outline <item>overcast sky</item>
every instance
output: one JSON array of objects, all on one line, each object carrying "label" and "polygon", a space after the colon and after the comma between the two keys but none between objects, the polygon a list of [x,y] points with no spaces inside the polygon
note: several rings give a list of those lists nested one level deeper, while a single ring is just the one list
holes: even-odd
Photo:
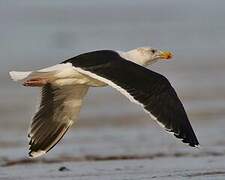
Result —
[{"label": "overcast sky", "polygon": [[53,64],[82,52],[98,49],[116,49],[125,50],[141,46],[152,46],[158,48],[173,50],[180,56],[186,56],[190,54],[195,57],[203,56],[214,57],[215,55],[224,57],[225,37],[225,1],[221,0],[190,0],[186,1],[176,0],[141,0],[137,1],[123,0],[115,0],[111,1],[99,0],[78,0],[74,1],[48,0],[37,1],[31,0],[0,0],[0,73],[4,73],[15,67],[22,69],[37,67],[41,67],[48,64]]}]

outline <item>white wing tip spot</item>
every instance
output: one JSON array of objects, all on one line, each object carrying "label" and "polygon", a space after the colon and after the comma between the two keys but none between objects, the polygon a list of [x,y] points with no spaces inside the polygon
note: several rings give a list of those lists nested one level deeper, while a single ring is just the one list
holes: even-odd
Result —
[{"label": "white wing tip spot", "polygon": [[40,150],[36,152],[34,151],[29,153],[30,158],[36,158],[41,156],[45,154],[46,152],[47,151]]},{"label": "white wing tip spot", "polygon": [[200,149],[201,147],[199,143],[198,145],[193,146],[197,149]]}]

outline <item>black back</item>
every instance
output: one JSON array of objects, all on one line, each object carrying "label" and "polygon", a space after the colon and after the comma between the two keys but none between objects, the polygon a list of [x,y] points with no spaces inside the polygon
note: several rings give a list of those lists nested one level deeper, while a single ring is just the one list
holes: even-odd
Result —
[{"label": "black back", "polygon": [[106,78],[127,91],[133,98],[142,104],[144,108],[157,118],[158,121],[164,125],[167,131],[174,132],[174,134],[177,138],[181,138],[184,143],[187,143],[191,146],[195,146],[199,144],[194,132],[189,121],[183,106],[177,95],[175,91],[167,79],[163,76],[146,68],[132,62],[124,59],[116,52],[108,50],[103,50],[101,51],[96,51],[83,54],[80,55],[63,62],[64,63],[68,62],[72,63],[74,67],[78,67],[84,70],[89,71],[99,76]]}]

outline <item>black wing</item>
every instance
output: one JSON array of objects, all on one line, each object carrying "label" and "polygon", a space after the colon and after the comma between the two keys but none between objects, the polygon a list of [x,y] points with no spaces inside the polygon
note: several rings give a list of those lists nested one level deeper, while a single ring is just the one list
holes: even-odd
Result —
[{"label": "black wing", "polygon": [[78,56],[74,58],[68,60],[62,63],[66,63],[68,62],[73,64],[74,68],[82,73],[100,80],[106,83],[115,88],[132,100],[132,99],[137,103],[142,105],[144,109],[148,111],[151,114],[165,127],[167,131],[173,132],[176,137],[182,139],[183,142],[188,144],[193,147],[199,145],[198,141],[186,114],[185,110],[174,89],[166,78],[163,76],[146,68],[124,59],[117,53],[113,51],[104,50],[102,51],[97,51],[84,54]]}]

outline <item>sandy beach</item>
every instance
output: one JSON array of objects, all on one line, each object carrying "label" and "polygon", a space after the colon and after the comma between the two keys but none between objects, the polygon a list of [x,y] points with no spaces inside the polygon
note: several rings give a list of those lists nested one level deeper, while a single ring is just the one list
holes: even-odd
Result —
[{"label": "sandy beach", "polygon": [[[15,133],[15,138],[10,138],[5,141],[1,139],[0,144],[2,145],[1,152],[1,158],[0,179],[47,179],[118,179],[212,179],[223,179],[225,174],[225,141],[221,135],[224,131],[224,123],[223,119],[212,122],[202,123],[202,121],[195,121],[193,124],[196,130],[202,147],[193,149],[179,142],[171,136],[169,136],[153,123],[149,122],[141,126],[116,126],[110,127],[98,125],[98,127],[80,127],[71,130],[61,143],[60,143],[44,157],[33,160],[26,157],[26,148],[25,138],[22,132]],[[4,137],[7,133],[8,132],[4,132]],[[11,132],[7,135],[13,135]],[[217,127],[217,131],[213,130]]]}]

